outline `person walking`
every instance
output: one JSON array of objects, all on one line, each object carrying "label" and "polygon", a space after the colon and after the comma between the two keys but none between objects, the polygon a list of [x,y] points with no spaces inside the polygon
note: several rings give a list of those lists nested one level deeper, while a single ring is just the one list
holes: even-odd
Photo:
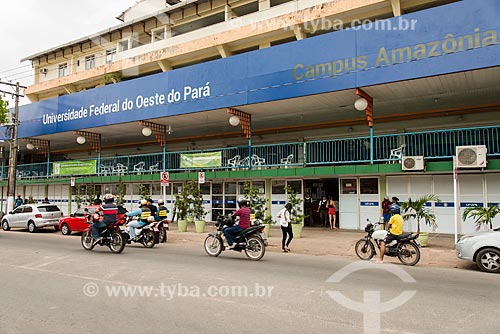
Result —
[{"label": "person walking", "polygon": [[328,203],[326,196],[322,196],[322,199],[320,200],[317,212],[321,213],[320,214],[320,220],[321,224],[323,227],[327,227],[329,222],[328,211],[327,203]]},{"label": "person walking", "polygon": [[331,195],[328,199],[327,205],[328,209],[328,214],[330,226],[331,229],[337,229],[336,224],[336,207],[335,202],[332,196]]},{"label": "person walking", "polygon": [[[282,251],[285,253],[290,252],[289,246],[293,238],[293,233],[291,223],[291,211],[292,207],[291,203],[287,203],[283,209],[278,213],[278,219],[279,217],[282,233]],[[288,240],[286,239],[288,235]]]}]

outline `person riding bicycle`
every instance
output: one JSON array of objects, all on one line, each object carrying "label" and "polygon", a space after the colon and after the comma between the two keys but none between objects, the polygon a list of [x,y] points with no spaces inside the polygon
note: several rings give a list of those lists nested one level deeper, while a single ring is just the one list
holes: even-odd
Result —
[{"label": "person riding bicycle", "polygon": [[160,221],[166,219],[169,212],[168,208],[165,206],[164,201],[163,199],[159,199],[158,202],[158,216]]},{"label": "person riding bicycle", "polygon": [[135,241],[136,235],[135,228],[141,228],[149,223],[148,217],[151,217],[151,211],[148,205],[147,200],[143,199],[140,202],[140,207],[136,210],[125,214],[130,217],[138,216],[140,218],[136,221],[132,221],[128,224],[130,240]]},{"label": "person riding bicycle", "polygon": [[385,254],[386,249],[386,245],[397,239],[401,235],[403,231],[404,220],[400,213],[400,206],[394,203],[395,204],[391,204],[390,209],[392,216],[389,221],[388,226],[389,224],[389,231],[387,235],[382,242],[380,250],[380,259],[377,263],[383,263],[383,259]]},{"label": "person riding bicycle", "polygon": [[104,196],[104,204],[101,205],[99,209],[96,210],[96,213],[102,213],[103,219],[97,222],[92,225],[92,235],[94,240],[97,240],[101,238],[99,230],[110,225],[116,223],[117,219],[118,208],[114,202],[114,195],[109,193]]},{"label": "person riding bicycle", "polygon": [[238,225],[234,225],[225,229],[224,230],[224,234],[228,243],[229,247],[235,247],[236,245],[233,246],[233,235],[235,235],[239,232],[249,227],[250,227],[250,217],[251,211],[248,205],[248,200],[244,198],[238,198],[238,204],[240,208],[233,214],[240,217]]}]

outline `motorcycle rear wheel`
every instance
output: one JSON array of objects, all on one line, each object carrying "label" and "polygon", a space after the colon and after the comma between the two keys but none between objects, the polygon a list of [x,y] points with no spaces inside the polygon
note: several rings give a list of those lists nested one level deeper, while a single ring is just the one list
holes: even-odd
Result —
[{"label": "motorcycle rear wheel", "polygon": [[254,236],[250,238],[249,237],[245,250],[246,256],[250,259],[256,261],[260,260],[264,255],[265,253],[265,245],[261,238],[257,237],[258,236]]},{"label": "motorcycle rear wheel", "polygon": [[155,236],[153,231],[151,230],[143,230],[142,235],[142,242],[145,248],[153,248],[155,245]]},{"label": "motorcycle rear wheel", "polygon": [[159,230],[159,243],[163,243],[167,242],[167,231],[164,227],[160,227]]},{"label": "motorcycle rear wheel", "polygon": [[110,250],[114,253],[121,253],[124,249],[126,244],[126,240],[122,234],[122,233],[116,231],[111,234],[111,240],[109,244],[109,246]]},{"label": "motorcycle rear wheel", "polygon": [[94,247],[95,246],[94,241],[92,237],[92,233],[91,230],[86,230],[88,231],[83,232],[81,237],[81,241],[82,247],[86,250],[91,251]]},{"label": "motorcycle rear wheel", "polygon": [[211,235],[208,235],[204,242],[204,246],[206,253],[210,256],[215,257],[219,256],[222,251],[222,249],[223,243],[221,239],[215,236]]},{"label": "motorcycle rear wheel", "polygon": [[398,250],[398,257],[401,262],[405,265],[412,266],[416,265],[419,262],[420,258],[420,251],[418,247],[413,243],[406,242],[404,243],[399,245]]},{"label": "motorcycle rear wheel", "polygon": [[355,247],[355,251],[358,257],[363,260],[371,260],[376,253],[375,251],[375,247],[373,244],[370,240],[362,239],[361,239],[356,243]]}]

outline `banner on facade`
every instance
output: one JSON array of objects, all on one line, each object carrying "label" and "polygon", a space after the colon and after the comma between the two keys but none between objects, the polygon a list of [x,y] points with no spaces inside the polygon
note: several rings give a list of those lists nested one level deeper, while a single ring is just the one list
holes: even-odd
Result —
[{"label": "banner on facade", "polygon": [[73,161],[66,161],[54,163],[52,165],[53,169],[53,175],[79,175],[92,174],[96,174],[96,160],[80,161],[75,160]]},{"label": "banner on facade", "polygon": [[180,168],[201,168],[222,167],[222,151],[217,152],[199,153],[185,154],[181,154],[181,161]]}]

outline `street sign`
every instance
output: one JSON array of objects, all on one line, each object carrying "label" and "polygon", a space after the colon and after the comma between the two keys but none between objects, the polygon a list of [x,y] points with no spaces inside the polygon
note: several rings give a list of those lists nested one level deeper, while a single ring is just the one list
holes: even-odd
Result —
[{"label": "street sign", "polygon": [[71,181],[69,182],[71,182],[71,186],[75,186],[75,177],[71,177]]},{"label": "street sign", "polygon": [[169,172],[161,172],[160,175],[160,180],[161,184],[168,184],[169,182]]},{"label": "street sign", "polygon": [[201,184],[205,183],[205,172],[199,172],[198,175],[198,183]]}]

